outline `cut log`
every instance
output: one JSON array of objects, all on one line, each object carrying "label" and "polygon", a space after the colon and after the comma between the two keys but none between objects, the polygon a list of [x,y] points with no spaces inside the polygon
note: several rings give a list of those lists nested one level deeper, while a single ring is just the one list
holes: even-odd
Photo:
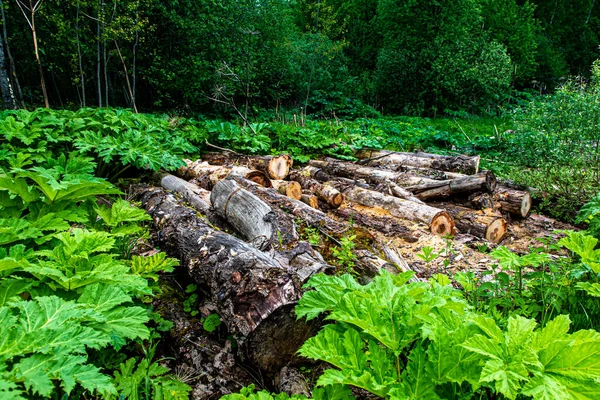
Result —
[{"label": "cut log", "polygon": [[427,179],[422,179],[420,184],[404,187],[422,201],[429,201],[448,197],[462,193],[469,193],[482,191],[493,192],[496,187],[496,180],[494,174],[490,171],[486,171],[473,175],[467,175],[462,177],[449,180],[439,181]]},{"label": "cut log", "polygon": [[296,200],[300,200],[302,195],[302,188],[300,183],[293,181],[275,180],[271,180],[272,184],[275,189],[280,193]]},{"label": "cut log", "polygon": [[466,156],[462,155],[454,156],[446,156],[421,152],[409,153],[388,151],[384,150],[380,151],[362,150],[356,153],[357,158],[362,159],[361,163],[373,166],[382,165],[396,165],[409,166],[421,168],[428,168],[438,170],[468,174],[475,174],[478,172],[480,156]]},{"label": "cut log", "polygon": [[494,201],[494,195],[491,193],[474,193],[469,197],[468,201],[468,205],[476,209],[488,209],[499,210],[501,206]]},{"label": "cut log", "polygon": [[315,194],[324,201],[334,208],[340,207],[344,201],[344,197],[338,190],[327,183],[321,183],[310,177],[309,173],[303,171],[292,171],[290,174],[290,179],[300,184],[302,188]]},{"label": "cut log", "polygon": [[369,252],[359,250],[355,252],[356,258],[355,264],[362,273],[360,275],[365,275],[369,277],[373,277],[379,274],[382,269],[393,274],[397,274],[400,270],[395,265]]},{"label": "cut log", "polygon": [[283,180],[288,174],[293,164],[293,160],[290,156],[286,154],[279,156],[245,156],[236,154],[221,152],[211,152],[202,155],[202,160],[214,165],[244,165],[252,169],[259,170],[266,173],[269,178],[277,180]]},{"label": "cut log", "polygon": [[379,192],[387,193],[396,197],[411,201],[418,203],[424,204],[424,202],[418,198],[413,195],[412,193],[401,187],[395,183],[388,180],[385,184],[381,184],[377,185],[376,190],[381,191]]},{"label": "cut log", "polygon": [[396,182],[401,174],[396,172],[369,167],[365,167],[348,162],[341,161],[333,158],[326,158],[323,160],[313,160],[309,161],[309,166],[318,168],[330,175],[339,176],[356,180],[357,179],[363,179],[372,184],[384,183],[388,181]]},{"label": "cut log", "polygon": [[309,225],[318,228],[323,232],[334,237],[338,237],[343,234],[349,229],[346,225],[332,219],[322,212],[309,206],[302,202],[282,195],[273,189],[264,188],[246,179],[238,177],[231,178],[236,181],[240,186],[254,194],[266,203],[283,209],[306,222]]},{"label": "cut log", "polygon": [[250,180],[264,187],[272,187],[271,181],[264,172],[247,168],[242,166],[235,166],[231,167],[214,165],[209,164],[200,160],[193,162],[189,160],[185,160],[187,165],[178,170],[178,174],[185,179],[189,179],[193,178],[200,179],[204,179],[208,178],[210,184],[214,186],[217,182],[229,176],[239,176]]},{"label": "cut log", "polygon": [[413,221],[425,223],[433,234],[444,236],[453,234],[454,230],[454,223],[452,218],[448,213],[443,210],[425,205],[387,195],[371,190],[365,189],[350,185],[339,184],[337,188],[343,192],[348,199],[363,205],[371,207],[380,207],[386,210],[392,215],[396,217]]},{"label": "cut log", "polygon": [[494,194],[494,198],[495,202],[499,203],[501,210],[522,218],[526,218],[530,215],[532,202],[530,192],[513,189],[506,187],[499,187]]},{"label": "cut log", "polygon": [[261,250],[265,250],[280,242],[287,244],[292,243],[298,240],[294,222],[290,216],[277,210],[275,211],[256,196],[240,187],[235,181],[228,179],[217,182],[211,193],[211,202],[216,213],[227,220],[245,239]]},{"label": "cut log", "polygon": [[318,181],[319,181],[323,182],[332,180],[332,176],[326,172],[319,168],[309,165],[301,169],[301,173],[310,177]]},{"label": "cut log", "polygon": [[493,243],[499,243],[503,238],[507,231],[507,221],[499,214],[489,209],[483,210],[474,210],[459,206],[447,204],[440,204],[439,206],[444,208],[454,219],[456,226],[461,233],[470,234]]},{"label": "cut log", "polygon": [[165,173],[155,173],[153,176],[153,180],[160,183],[163,188],[176,192],[182,195],[184,199],[188,201],[193,207],[204,214],[206,214],[210,207],[210,192],[175,176]]},{"label": "cut log", "polygon": [[399,237],[407,242],[412,243],[419,241],[413,231],[402,224],[396,219],[390,216],[388,212],[378,207],[370,207],[366,211],[363,206],[357,205],[351,202],[346,202],[344,206],[334,211],[335,215],[345,219],[354,221],[357,224],[374,230],[386,236],[395,237]]},{"label": "cut log", "polygon": [[240,346],[239,354],[247,357],[261,369],[274,371],[284,366],[295,354],[304,341],[314,332],[314,328],[293,316],[293,309],[301,295],[300,281],[294,273],[278,264],[275,260],[256,248],[226,233],[215,230],[198,218],[195,211],[178,204],[174,196],[160,189],[149,189],[142,192],[139,197],[144,207],[152,218],[158,231],[157,244],[171,256],[177,257],[192,279],[204,288],[217,308],[219,315]]},{"label": "cut log", "polygon": [[316,195],[305,193],[307,194],[302,194],[301,198],[300,200],[304,203],[315,209],[319,209],[318,203],[318,199]]},{"label": "cut log", "polygon": [[255,157],[249,159],[248,164],[249,167],[266,172],[271,179],[282,180],[287,177],[293,164],[293,160],[290,155],[284,154],[285,155],[277,156]]}]

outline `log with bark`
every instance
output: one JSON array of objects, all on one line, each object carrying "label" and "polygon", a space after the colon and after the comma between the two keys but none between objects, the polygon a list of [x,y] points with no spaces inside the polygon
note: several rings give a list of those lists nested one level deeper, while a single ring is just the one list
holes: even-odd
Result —
[{"label": "log with bark", "polygon": [[304,203],[315,209],[319,209],[318,202],[318,197],[315,195],[308,193],[303,193],[300,200]]},{"label": "log with bark", "polygon": [[196,185],[175,176],[165,173],[159,173],[161,172],[153,174],[152,180],[158,183],[164,188],[178,193],[182,195],[184,199],[188,201],[193,207],[204,214],[206,214],[210,207],[210,192]]},{"label": "log with bark", "polygon": [[[490,171],[485,171],[474,175],[468,175],[454,179],[441,181],[426,179],[421,179],[418,184],[405,187],[406,190],[412,193],[421,200],[428,201],[449,197],[457,194],[478,192],[481,191],[493,192],[496,187],[496,180],[494,174]],[[413,177],[412,182],[415,182]],[[401,178],[399,181],[402,182]]]},{"label": "log with bark", "polygon": [[309,191],[314,194],[334,208],[340,207],[344,201],[344,196],[335,188],[326,182],[322,183],[310,177],[310,172],[302,170],[300,171],[292,171],[290,174],[290,179],[300,184],[303,189]]},{"label": "log with bark", "polygon": [[359,163],[372,166],[385,165],[397,165],[408,166],[469,174],[474,174],[478,173],[480,156],[466,156],[462,155],[454,156],[448,156],[419,152],[410,153],[381,150],[382,151],[362,150],[356,153],[357,158],[362,159]]},{"label": "log with bark", "polygon": [[289,197],[297,200],[301,200],[302,194],[302,188],[300,183],[293,181],[275,180],[271,180],[272,184],[275,189],[280,193]]},{"label": "log with bark", "polygon": [[212,187],[219,181],[229,176],[239,176],[253,181],[262,186],[268,187],[272,187],[271,181],[264,172],[241,166],[221,166],[209,164],[200,160],[195,161],[185,160],[186,166],[180,168],[177,173],[185,179],[195,179],[199,182],[201,186],[208,190],[212,190]]},{"label": "log with bark", "polygon": [[454,223],[452,217],[444,210],[383,194],[379,192],[340,183],[336,187],[350,200],[363,205],[371,207],[381,207],[396,217],[412,221],[425,223],[433,234],[444,236],[452,235],[454,231]]},{"label": "log with bark", "polygon": [[217,307],[218,313],[236,339],[240,348],[239,354],[246,356],[261,369],[273,371],[283,366],[294,357],[297,350],[307,338],[315,332],[315,327],[295,318],[293,309],[301,295],[301,281],[292,271],[280,265],[271,257],[252,246],[226,233],[215,230],[196,216],[196,212],[180,205],[172,194],[156,188],[142,191],[138,197],[153,220],[158,231],[157,244],[170,255],[178,258],[193,280],[204,287],[211,300]]},{"label": "log with bark", "polygon": [[490,209],[482,210],[475,210],[455,205],[445,203],[437,205],[445,209],[454,219],[457,229],[462,233],[466,233],[493,243],[500,243],[507,231],[508,224],[506,220],[499,214]]},{"label": "log with bark", "polygon": [[218,181],[211,192],[211,202],[216,213],[223,218],[232,226],[248,241],[256,247],[262,250],[271,248],[280,241],[288,244],[298,240],[294,222],[288,215],[278,210],[274,210],[253,194],[242,188],[233,180],[227,179]]},{"label": "log with bark", "polygon": [[494,192],[494,201],[500,204],[500,208],[504,211],[516,216],[523,218],[527,218],[530,214],[531,210],[532,202],[531,196],[529,192],[501,186]]},{"label": "log with bark", "polygon": [[277,180],[282,180],[286,178],[293,164],[293,159],[287,154],[276,156],[247,156],[238,154],[219,152],[211,152],[202,155],[202,160],[214,165],[244,165],[252,169],[259,170],[265,172],[269,178]]},{"label": "log with bark", "polygon": [[407,242],[412,243],[419,241],[413,231],[401,223],[396,219],[388,215],[382,215],[388,211],[381,209],[381,212],[376,209],[380,207],[369,207],[369,210],[365,210],[364,207],[355,204],[347,201],[343,207],[334,210],[335,215],[349,221],[351,220],[357,224],[374,230],[386,236],[395,237],[399,237]]}]

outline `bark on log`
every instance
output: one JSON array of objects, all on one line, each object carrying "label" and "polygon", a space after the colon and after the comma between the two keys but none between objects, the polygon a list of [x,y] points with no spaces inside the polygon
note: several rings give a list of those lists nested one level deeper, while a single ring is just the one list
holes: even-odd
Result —
[{"label": "bark on log", "polygon": [[315,209],[319,209],[318,203],[318,199],[316,195],[310,194],[302,194],[301,198],[300,200],[304,203]]},{"label": "bark on log", "polygon": [[244,165],[252,169],[259,170],[266,173],[269,178],[277,180],[283,180],[288,174],[293,164],[293,160],[290,156],[286,154],[279,156],[247,156],[222,152],[211,152],[202,155],[202,160],[214,165]]},{"label": "bark on log", "polygon": [[506,187],[499,187],[494,194],[494,201],[500,204],[500,208],[504,211],[516,216],[523,218],[527,218],[530,215],[532,202],[530,192],[513,189]]},{"label": "bark on log", "polygon": [[314,332],[314,328],[301,321],[297,321],[293,315],[293,309],[301,294],[300,281],[294,273],[276,263],[274,259],[250,245],[224,232],[216,231],[197,217],[195,212],[178,204],[174,196],[160,189],[150,189],[141,193],[140,199],[159,231],[157,244],[170,255],[179,258],[193,280],[206,288],[211,300],[218,307],[218,313],[238,342],[241,352],[260,368],[273,371],[285,365],[295,354],[301,344]]},{"label": "bark on log", "polygon": [[446,212],[440,209],[387,195],[371,190],[360,188],[355,186],[339,184],[337,188],[343,192],[348,199],[363,205],[371,207],[380,207],[386,210],[392,215],[396,217],[426,224],[432,233],[443,236],[453,234],[454,230],[454,223],[451,216]]},{"label": "bark on log", "polygon": [[444,208],[454,219],[457,228],[463,233],[470,234],[493,243],[499,243],[503,238],[507,231],[507,221],[500,215],[490,210],[474,210],[467,208],[448,204],[438,205]]},{"label": "bark on log", "polygon": [[413,195],[412,193],[401,187],[395,183],[387,180],[385,184],[380,184],[376,186],[375,190],[388,194],[392,195],[396,197],[411,201],[422,204],[424,204],[424,202],[418,198]]},{"label": "bark on log", "polygon": [[188,201],[193,207],[205,215],[210,207],[210,192],[184,180],[175,176],[165,173],[155,173],[153,176],[153,180],[159,183],[164,188],[178,193],[182,195],[184,199]]},{"label": "bark on log", "polygon": [[285,195],[296,200],[300,200],[302,195],[302,186],[297,182],[293,181],[275,180],[271,180],[272,184],[275,189],[281,194]]},{"label": "bark on log", "polygon": [[283,209],[306,222],[308,225],[319,228],[322,232],[335,237],[342,235],[348,230],[347,226],[332,219],[324,213],[309,206],[300,201],[281,195],[275,190],[262,187],[246,179],[238,177],[231,178],[236,181],[240,186],[254,194],[269,205],[278,207]]},{"label": "bark on log", "polygon": [[420,183],[416,185],[412,185],[404,188],[421,200],[428,201],[449,197],[461,193],[469,193],[481,191],[493,192],[496,187],[496,180],[494,174],[490,171],[486,171],[473,175],[469,175],[462,177],[449,180],[441,181],[426,179],[421,179]]},{"label": "bark on log", "polygon": [[389,181],[396,182],[401,175],[400,173],[369,167],[365,167],[348,162],[341,161],[333,158],[326,158],[323,160],[313,160],[309,161],[309,166],[318,168],[330,175],[339,176],[356,180],[357,179],[363,179],[372,184],[384,183],[389,180]]},{"label": "bark on log", "polygon": [[400,223],[399,221],[392,217],[383,215],[379,215],[375,212],[371,213],[361,209],[352,203],[347,202],[344,207],[335,210],[334,213],[338,216],[345,219],[354,221],[359,225],[372,229],[386,236],[399,237],[407,242],[412,243],[417,242],[418,240],[413,231]]},{"label": "bark on log", "polygon": [[386,150],[379,151],[361,150],[356,153],[357,158],[363,159],[361,163],[374,166],[381,165],[400,165],[411,166],[421,168],[427,168],[445,171],[462,173],[471,175],[478,172],[480,156],[466,156],[462,155],[454,156],[446,156],[421,152],[410,153],[386,151]]},{"label": "bark on log", "polygon": [[315,194],[324,201],[334,208],[340,207],[344,201],[344,197],[338,190],[327,183],[321,183],[310,177],[310,173],[303,170],[301,171],[292,171],[290,174],[290,179],[300,184],[302,188]]},{"label": "bark on log", "polygon": [[261,250],[269,249],[280,241],[286,244],[298,241],[298,237],[294,222],[290,216],[278,210],[274,210],[260,199],[248,191],[243,189],[233,180],[226,179],[217,182],[211,193],[211,202],[217,214],[222,217],[242,235],[249,242]]},{"label": "bark on log", "polygon": [[219,181],[226,178],[228,176],[239,176],[250,180],[262,186],[268,187],[272,187],[272,184],[270,180],[264,172],[247,168],[242,166],[233,166],[233,167],[213,165],[207,163],[200,160],[195,161],[185,160],[187,165],[178,170],[178,174],[185,179],[190,179],[194,178],[199,179],[204,179],[208,178],[208,180],[212,186],[210,188],[204,187],[210,190]]},{"label": "bark on log", "polygon": [[382,269],[393,274],[397,274],[400,270],[395,265],[369,252],[359,250],[355,252],[356,258],[356,266],[363,272],[359,275],[365,275],[369,277],[373,277],[379,274]]}]

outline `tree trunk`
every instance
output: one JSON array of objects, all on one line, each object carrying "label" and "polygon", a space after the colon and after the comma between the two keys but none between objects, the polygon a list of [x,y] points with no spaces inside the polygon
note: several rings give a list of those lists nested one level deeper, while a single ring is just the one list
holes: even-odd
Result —
[{"label": "tree trunk", "polygon": [[273,187],[280,193],[289,197],[297,200],[301,200],[302,194],[302,189],[301,185],[297,182],[293,181],[275,180],[271,180]]},{"label": "tree trunk", "polygon": [[344,201],[344,196],[336,189],[327,183],[323,184],[311,178],[309,172],[303,170],[299,171],[292,171],[290,174],[290,179],[299,183],[305,191],[307,190],[315,194],[324,201],[334,208],[340,207]]},{"label": "tree trunk", "polygon": [[499,187],[494,194],[494,201],[500,204],[500,208],[504,211],[516,216],[523,218],[526,218],[530,215],[532,202],[530,193],[526,191],[522,191],[505,187]]},{"label": "tree trunk", "polygon": [[389,180],[395,182],[402,174],[394,172],[370,167],[365,167],[348,162],[341,161],[333,158],[325,158],[325,160],[313,160],[309,161],[309,166],[315,167],[330,175],[345,177],[356,180],[357,179],[363,179],[372,184],[384,183]]},{"label": "tree trunk", "polygon": [[395,237],[399,237],[411,244],[419,240],[413,231],[402,224],[396,219],[390,216],[388,212],[378,207],[370,207],[366,210],[361,206],[348,202],[346,202],[344,206],[335,210],[334,214],[346,220],[352,220],[357,224],[374,230],[386,236]]},{"label": "tree trunk", "polygon": [[248,241],[261,250],[269,249],[276,246],[280,241],[282,245],[287,245],[298,240],[294,222],[292,217],[278,209],[274,210],[255,195],[239,186],[234,180],[226,179],[218,182],[214,187],[210,195],[212,204],[217,214],[224,218]]},{"label": "tree trunk", "polygon": [[293,309],[301,295],[301,281],[293,272],[277,263],[275,259],[229,234],[215,230],[198,218],[195,212],[178,204],[174,196],[162,190],[149,189],[142,192],[139,198],[149,214],[153,217],[155,226],[159,230],[157,244],[170,255],[179,258],[193,280],[203,286],[216,306],[219,315],[238,342],[240,356],[246,356],[261,369],[272,371],[278,370],[292,359],[303,342],[314,332],[315,328],[294,317]]},{"label": "tree trunk", "polygon": [[[8,42],[7,25],[5,13],[2,0],[0,0],[0,13],[2,20],[3,37],[3,41],[5,48],[6,52],[6,56],[8,60],[8,69],[9,81],[12,81],[13,90],[13,101],[16,108],[21,107],[25,108],[23,97],[20,84],[17,76],[15,64],[10,50],[10,46]],[[14,91],[16,89],[16,94]]]},{"label": "tree trunk", "polygon": [[381,207],[396,217],[426,224],[432,233],[441,236],[452,235],[454,230],[454,223],[451,216],[446,212],[440,209],[387,195],[371,190],[361,188],[351,185],[338,184],[338,189],[342,191],[348,199],[360,204],[371,207]]},{"label": "tree trunk", "polygon": [[319,208],[317,196],[312,194],[302,194],[301,198],[300,200],[304,203],[315,209]]},{"label": "tree trunk", "polygon": [[326,214],[307,205],[302,202],[282,195],[273,189],[265,188],[247,179],[235,175],[232,179],[236,181],[240,186],[254,194],[268,204],[274,206],[281,208],[304,221],[309,225],[317,228],[328,235],[339,237],[348,231],[349,227],[344,224],[330,218]]},{"label": "tree trunk", "polygon": [[[39,52],[36,27],[35,22],[35,11],[32,11],[31,16],[31,28],[33,40],[34,47],[34,51],[38,68],[39,73],[42,92],[44,100],[45,107],[49,109],[49,102],[45,80]],[[31,10],[34,10],[34,7],[31,1],[30,2]]]},{"label": "tree trunk", "polygon": [[454,219],[456,226],[461,233],[470,234],[493,243],[499,243],[503,238],[507,231],[507,221],[501,215],[490,210],[474,210],[467,208],[443,203],[438,205],[446,210]]},{"label": "tree trunk", "polygon": [[386,192],[396,197],[411,201],[418,203],[424,204],[423,201],[416,197],[410,192],[391,181],[387,181],[385,185],[379,185],[377,190],[385,193]]},{"label": "tree trunk", "polygon": [[[412,193],[421,200],[427,201],[449,197],[457,194],[477,192],[482,191],[493,192],[496,187],[496,180],[494,174],[490,171],[486,171],[473,175],[469,175],[462,177],[449,180],[439,181],[422,178],[408,177],[405,181],[399,180],[400,184],[404,183],[411,186],[405,186],[405,189]],[[413,185],[410,183],[418,183]]]},{"label": "tree trunk", "polygon": [[210,192],[175,176],[165,173],[155,173],[153,176],[153,181],[157,182],[164,188],[181,194],[184,199],[190,203],[190,205],[203,214],[206,214],[210,208]]},{"label": "tree trunk", "polygon": [[101,0],[98,0],[97,27],[96,26],[97,41],[96,45],[97,57],[96,74],[97,72],[97,88],[98,104],[101,109],[103,105],[101,85],[102,82],[101,77],[101,20],[102,22],[101,14],[101,10],[103,4]]},{"label": "tree trunk", "polygon": [[357,158],[362,159],[359,163],[374,166],[390,165],[395,166],[405,166],[421,168],[427,168],[445,171],[462,173],[470,175],[478,172],[480,156],[466,156],[462,155],[454,156],[446,156],[420,152],[410,153],[396,152],[383,150],[379,151],[362,150],[356,153]]},{"label": "tree trunk", "polygon": [[3,41],[0,41],[0,93],[2,96],[3,104],[4,108],[9,109],[16,109],[16,103],[14,97],[14,93],[9,78],[8,72],[7,72],[4,54],[4,46]]},{"label": "tree trunk", "polygon": [[80,42],[79,31],[80,30],[79,25],[80,3],[78,0],[77,4],[76,21],[75,26],[76,40],[77,44],[78,62],[79,71],[80,79],[80,83],[82,95],[82,106],[86,108],[85,77],[83,67],[82,55]]},{"label": "tree trunk", "polygon": [[272,187],[271,181],[264,172],[250,169],[246,167],[238,166],[231,167],[211,165],[200,160],[193,162],[190,160],[185,160],[187,165],[178,170],[178,174],[187,179],[196,178],[199,182],[201,187],[210,190],[219,181],[230,175],[243,177],[252,181],[262,186],[268,187]]}]

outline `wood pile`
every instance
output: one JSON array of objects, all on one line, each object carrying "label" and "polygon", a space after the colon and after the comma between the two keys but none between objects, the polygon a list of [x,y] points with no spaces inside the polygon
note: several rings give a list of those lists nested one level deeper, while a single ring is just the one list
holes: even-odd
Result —
[{"label": "wood pile", "polygon": [[[293,159],[287,155],[275,157],[241,156],[224,153],[211,153],[196,161],[189,160],[176,174],[155,173],[152,180],[158,187],[147,187],[138,190],[137,197],[154,221],[156,244],[179,260],[189,279],[200,287],[238,345],[236,354],[261,370],[273,374],[297,358],[297,350],[305,340],[316,332],[320,323],[296,320],[293,310],[302,293],[302,286],[314,273],[335,271],[333,255],[328,246],[339,246],[344,236],[355,235],[355,272],[367,280],[383,269],[394,272],[414,270],[417,279],[432,275],[414,255],[426,246],[436,247],[436,251],[453,237],[456,248],[466,257],[474,256],[465,243],[487,243],[490,247],[511,242],[509,230],[524,232],[519,224],[529,218],[532,199],[528,192],[499,185],[492,171],[479,171],[479,157],[449,157],[420,153],[358,152],[359,161],[351,162],[330,158],[309,161],[307,165],[292,170]],[[306,228],[319,233],[324,244],[314,246],[304,240]],[[535,215],[531,221],[542,221]]]}]

